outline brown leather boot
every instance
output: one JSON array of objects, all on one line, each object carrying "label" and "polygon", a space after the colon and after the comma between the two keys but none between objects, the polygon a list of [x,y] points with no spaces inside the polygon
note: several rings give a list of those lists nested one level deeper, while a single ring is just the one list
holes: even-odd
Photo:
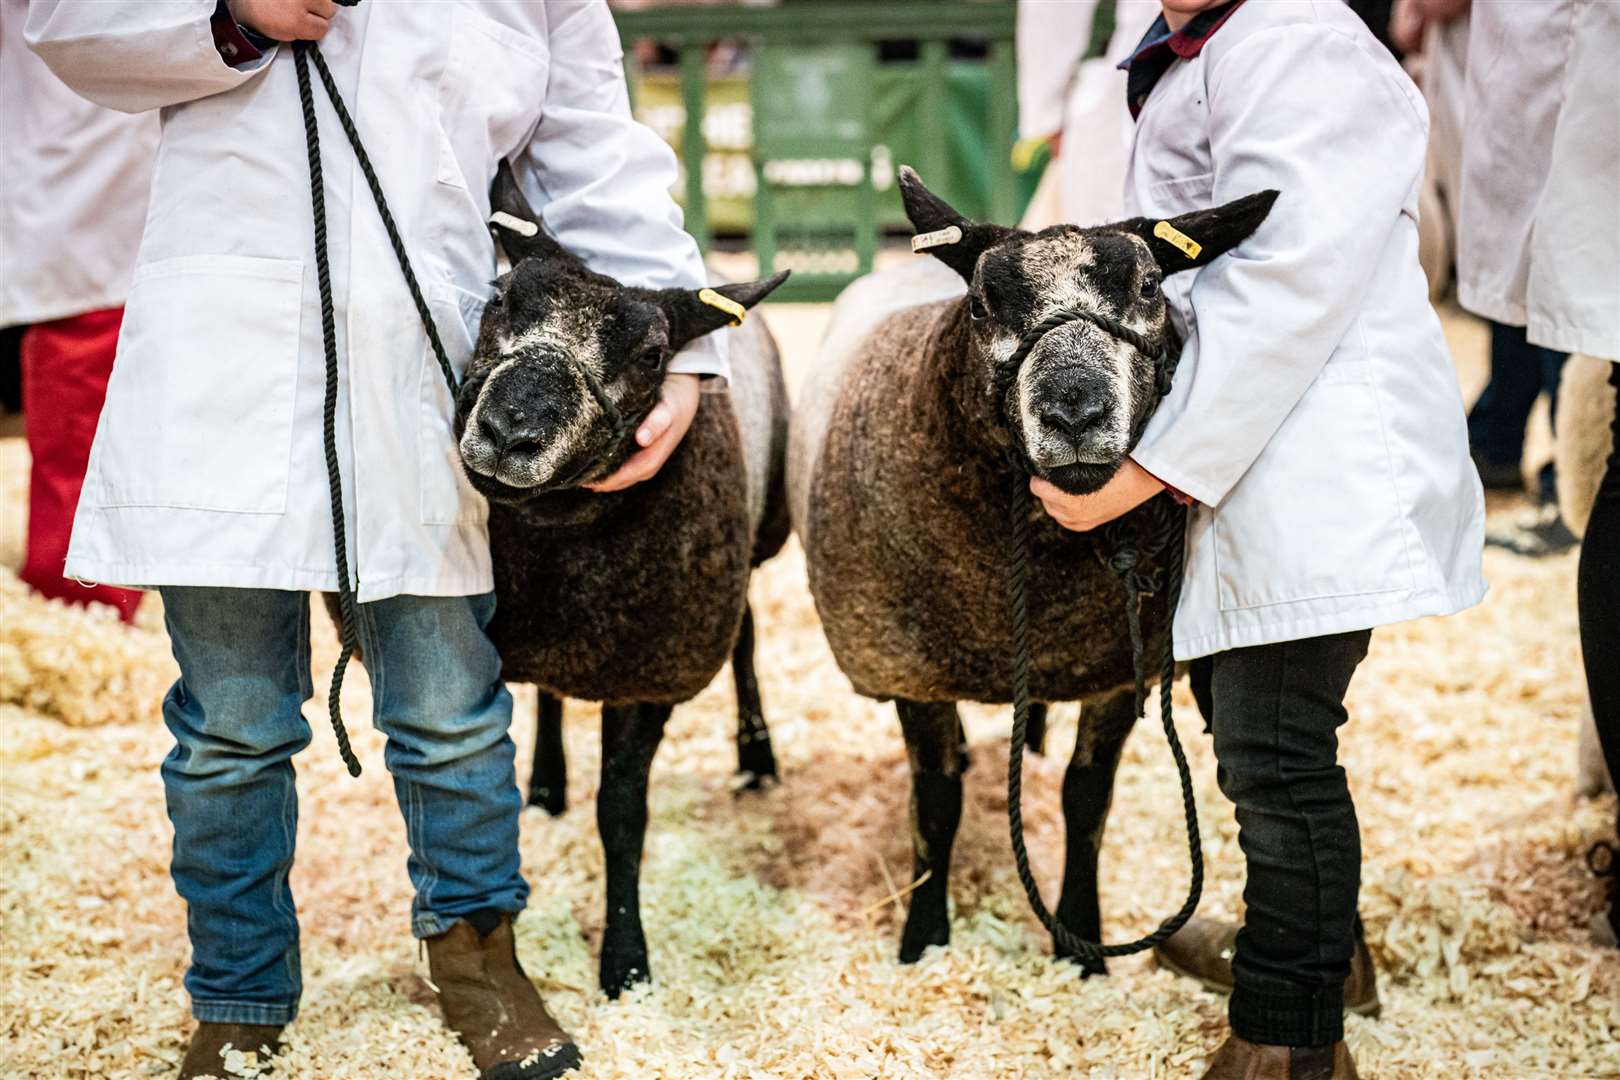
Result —
[{"label": "brown leather boot", "polygon": [[267,1060],[278,1051],[282,1027],[277,1025],[253,1025],[204,1021],[200,1023],[192,1037],[178,1074],[179,1080],[200,1080],[207,1077],[229,1080],[234,1077],[256,1076],[265,1070]]},{"label": "brown leather boot", "polygon": [[1265,1045],[1250,1042],[1231,1034],[1210,1060],[1202,1080],[1359,1080],[1356,1067],[1345,1043],[1340,1041],[1326,1047],[1308,1048]]},{"label": "brown leather boot", "polygon": [[427,940],[430,974],[448,1025],[470,1050],[483,1080],[547,1080],[579,1067],[582,1058],[576,1044],[547,1011],[538,993],[517,960],[510,916],[502,915],[493,929],[484,937],[468,921],[458,921],[448,932]]},{"label": "brown leather boot", "polygon": [[[1197,980],[1209,990],[1229,994],[1233,988],[1232,962],[1239,926],[1231,923],[1194,917],[1166,941],[1155,948],[1154,955],[1160,965],[1177,974]],[[1358,938],[1351,962],[1351,971],[1344,988],[1344,1005],[1346,1010],[1361,1016],[1377,1017],[1381,1011],[1375,967],[1365,943]]]}]

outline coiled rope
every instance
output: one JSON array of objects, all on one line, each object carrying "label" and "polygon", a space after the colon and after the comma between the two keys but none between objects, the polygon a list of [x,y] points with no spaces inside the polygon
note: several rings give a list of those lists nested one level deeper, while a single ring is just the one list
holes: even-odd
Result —
[{"label": "coiled rope", "polygon": [[341,756],[351,776],[358,777],[363,769],[352,749],[341,714],[341,690],[346,669],[358,645],[358,612],[348,559],[341,477],[336,446],[335,420],[338,390],[338,369],[333,302],[328,255],[324,186],[318,125],[309,72],[310,58],[365,178],[453,401],[457,390],[457,380],[419,285],[378,179],[345,104],[317,44],[298,40],[293,46],[309,164],[313,214],[316,265],[321,303],[321,317],[325,362],[325,391],[323,409],[323,444],[330,493],[338,590],[341,650],[333,672],[329,695],[329,717]]},{"label": "coiled rope", "polygon": [[[1203,884],[1201,841],[1191,772],[1173,721],[1172,691],[1175,669],[1169,627],[1160,670],[1160,721],[1178,771],[1190,861],[1190,884],[1183,906],[1150,933],[1129,943],[1107,944],[1087,940],[1063,925],[1045,905],[1029,864],[1022,815],[1022,766],[1027,740],[1032,659],[1029,622],[1029,573],[1032,506],[1028,471],[1014,446],[1008,453],[1012,519],[1008,537],[1008,595],[1011,621],[1013,720],[1008,770],[1008,823],[1017,874],[1032,911],[1060,948],[1091,961],[1137,953],[1161,944],[1184,925],[1198,906]],[[1128,517],[1111,522],[1095,531],[1097,557],[1120,579],[1126,594],[1126,612],[1133,654],[1136,712],[1141,715],[1146,699],[1147,659],[1141,616],[1142,599],[1165,589],[1167,618],[1172,619],[1179,601],[1183,574],[1186,511],[1169,499],[1159,496]],[[999,373],[998,399],[1004,406],[1028,355],[1048,332],[1077,321],[1087,322],[1155,360],[1155,387],[1159,400],[1168,394],[1176,360],[1168,345],[1159,346],[1115,319],[1080,309],[1063,309],[1044,318],[1026,333]],[[1163,578],[1148,566],[1162,559]]]}]

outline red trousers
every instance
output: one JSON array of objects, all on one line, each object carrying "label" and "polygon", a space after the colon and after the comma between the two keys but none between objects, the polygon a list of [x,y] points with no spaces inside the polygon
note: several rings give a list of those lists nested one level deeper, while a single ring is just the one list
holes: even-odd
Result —
[{"label": "red trousers", "polygon": [[115,607],[125,621],[132,620],[141,595],[138,591],[67,581],[63,574],[72,525],[114,357],[123,310],[114,307],[28,327],[21,341],[22,394],[26,435],[32,459],[26,553],[21,579],[44,595],[74,603],[98,602]]}]

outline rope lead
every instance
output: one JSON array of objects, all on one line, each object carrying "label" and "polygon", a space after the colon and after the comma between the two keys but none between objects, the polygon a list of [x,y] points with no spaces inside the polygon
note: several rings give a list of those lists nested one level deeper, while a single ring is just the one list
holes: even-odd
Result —
[{"label": "rope lead", "polygon": [[[1174,726],[1172,696],[1175,666],[1168,632],[1160,676],[1160,721],[1178,771],[1191,868],[1188,893],[1180,909],[1148,934],[1132,942],[1111,945],[1085,940],[1062,924],[1045,905],[1030,867],[1022,817],[1022,766],[1027,740],[1032,660],[1029,623],[1029,573],[1032,506],[1027,473],[1014,450],[1010,450],[1012,519],[1008,542],[1008,591],[1012,653],[1013,721],[1007,780],[1009,830],[1017,874],[1031,909],[1060,948],[1090,961],[1133,954],[1163,943],[1189,920],[1202,897],[1203,863],[1193,783],[1187,759]],[[1161,588],[1158,575],[1146,564],[1162,556],[1167,610],[1172,619],[1179,601],[1183,574],[1185,511],[1161,495],[1127,519],[1115,520],[1099,530],[1098,557],[1120,579],[1126,593],[1127,618],[1132,648],[1137,716],[1145,706],[1147,678],[1146,644],[1141,622],[1141,601]],[[1047,332],[1074,321],[1087,321],[1154,358],[1160,397],[1167,393],[1174,362],[1169,348],[1156,346],[1120,323],[1096,313],[1067,308],[1043,319],[1025,335],[1003,369],[999,391],[1004,402],[1024,360]]]},{"label": "rope lead", "polygon": [[321,302],[321,318],[325,364],[325,386],[323,408],[323,446],[330,492],[339,605],[341,650],[333,671],[329,695],[329,717],[341,757],[351,776],[358,777],[363,769],[352,748],[341,714],[341,691],[346,669],[358,646],[358,610],[349,566],[341,476],[336,444],[335,422],[339,381],[332,291],[328,256],[326,211],[318,125],[309,72],[309,57],[313,60],[327,97],[337,115],[370,190],[412,298],[453,400],[458,383],[427,305],[423,297],[380,184],[352,120],[317,44],[300,40],[292,43],[310,172],[316,268]]}]

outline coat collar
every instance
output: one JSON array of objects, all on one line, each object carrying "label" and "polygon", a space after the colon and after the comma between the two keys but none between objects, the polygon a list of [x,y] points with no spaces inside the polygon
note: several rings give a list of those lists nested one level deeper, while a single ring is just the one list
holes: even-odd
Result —
[{"label": "coat collar", "polygon": [[1137,117],[1160,78],[1177,59],[1185,59],[1197,56],[1208,40],[1242,4],[1245,0],[1231,0],[1226,3],[1199,13],[1179,30],[1171,32],[1163,14],[1158,17],[1132,52],[1118,67],[1128,73],[1127,98],[1133,118]]}]

